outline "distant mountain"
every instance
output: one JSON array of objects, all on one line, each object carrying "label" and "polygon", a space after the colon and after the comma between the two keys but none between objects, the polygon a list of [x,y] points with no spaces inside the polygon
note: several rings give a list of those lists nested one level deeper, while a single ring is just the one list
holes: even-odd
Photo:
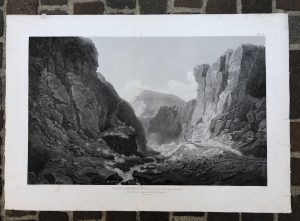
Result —
[{"label": "distant mountain", "polygon": [[144,90],[137,96],[131,104],[136,114],[139,118],[150,118],[156,115],[160,107],[165,106],[176,106],[182,109],[185,104],[185,101],[178,97],[174,95],[148,90]]}]

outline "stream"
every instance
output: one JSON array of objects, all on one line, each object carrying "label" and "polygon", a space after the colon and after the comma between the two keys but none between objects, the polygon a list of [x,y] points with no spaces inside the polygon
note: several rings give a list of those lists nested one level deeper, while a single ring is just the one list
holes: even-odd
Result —
[{"label": "stream", "polygon": [[[233,183],[239,185],[243,185],[247,184],[251,181],[255,185],[264,185],[266,182],[266,158],[256,158],[243,156],[239,151],[226,147],[222,147],[202,146],[198,144],[190,144],[182,143],[175,146],[173,144],[168,146],[163,145],[159,148],[152,147],[155,151],[166,150],[161,152],[160,158],[151,157],[143,159],[136,157],[116,157],[115,162],[110,162],[105,167],[115,172],[123,179],[117,184],[142,185],[230,185]],[[142,161],[146,159],[147,163]]]}]

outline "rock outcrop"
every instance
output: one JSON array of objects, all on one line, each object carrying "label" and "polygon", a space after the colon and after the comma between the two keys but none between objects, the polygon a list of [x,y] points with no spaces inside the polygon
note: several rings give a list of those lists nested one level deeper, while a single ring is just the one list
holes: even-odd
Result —
[{"label": "rock outcrop", "polygon": [[[60,155],[65,151],[65,147],[70,144],[80,143],[81,144],[93,142],[98,142],[100,148],[107,145],[116,151],[125,154],[133,154],[146,149],[146,140],[142,124],[136,116],[130,104],[120,98],[114,88],[101,74],[96,72],[98,65],[98,53],[94,45],[89,39],[73,37],[34,37],[30,38],[29,51],[29,162],[31,162],[28,170],[37,172],[45,166],[47,160]],[[124,144],[121,149],[115,148],[115,144],[110,141],[112,136],[117,140]],[[39,159],[45,159],[42,163]],[[119,128],[123,128],[118,133]]]},{"label": "rock outcrop", "polygon": [[175,141],[178,141],[178,139],[181,135],[182,129],[181,119],[182,109],[186,106],[186,102],[180,98],[174,95],[157,92],[148,90],[144,90],[136,97],[132,103],[132,107],[142,123],[147,136],[148,142],[153,143],[159,144],[159,145]]},{"label": "rock outcrop", "polygon": [[184,139],[185,140],[189,140],[191,139],[192,131],[193,127],[191,122],[192,118],[196,105],[196,101],[195,99],[187,102],[184,106],[181,112],[181,119],[180,119],[182,126],[182,136]]},{"label": "rock outcrop", "polygon": [[235,147],[247,154],[266,157],[266,90],[265,47],[246,44],[233,51],[229,50],[212,65],[205,64],[195,67],[194,72],[195,79],[198,84],[196,106],[191,121],[192,128],[190,135],[194,141],[209,142],[212,140],[219,141],[223,145],[227,144]]},{"label": "rock outcrop", "polygon": [[135,112],[141,121],[147,136],[148,141],[152,143],[152,142],[162,144],[178,140],[182,130],[181,119],[180,117],[182,108],[186,105],[185,101],[178,97],[174,95],[151,91],[149,90],[144,90],[138,95],[132,103],[132,107],[134,108]]},{"label": "rock outcrop", "polygon": [[158,111],[158,113],[150,120],[147,137],[153,141],[155,142],[156,141],[159,145],[172,142],[177,141],[182,131],[182,127],[181,123],[180,118],[181,109],[179,107],[175,106],[162,106]]}]

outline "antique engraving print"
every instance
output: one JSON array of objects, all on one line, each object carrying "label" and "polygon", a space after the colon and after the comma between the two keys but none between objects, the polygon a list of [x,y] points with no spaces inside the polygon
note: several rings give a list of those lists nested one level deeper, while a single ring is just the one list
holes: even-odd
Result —
[{"label": "antique engraving print", "polygon": [[29,83],[28,184],[39,184],[152,185],[267,185],[267,144],[265,38],[257,36],[251,37],[231,36],[233,37],[117,37],[113,38],[59,37],[29,37]]},{"label": "antique engraving print", "polygon": [[6,77],[5,195],[5,208],[14,210],[61,211],[169,211],[244,212],[281,213],[290,211],[290,156],[289,123],[288,22],[287,16],[282,14],[266,15],[208,15],[98,16],[7,16]]}]

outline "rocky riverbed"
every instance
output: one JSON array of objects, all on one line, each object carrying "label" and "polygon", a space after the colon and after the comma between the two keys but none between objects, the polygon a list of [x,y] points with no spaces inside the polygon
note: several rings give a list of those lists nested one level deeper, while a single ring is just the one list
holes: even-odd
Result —
[{"label": "rocky riverbed", "polygon": [[[49,160],[42,172],[32,172],[28,175],[30,183],[56,184],[75,184],[138,185],[266,185],[266,158],[256,158],[243,156],[237,152],[223,148],[217,148],[186,144],[177,145],[174,152],[168,155],[159,155],[154,157],[128,156],[115,153],[101,141],[91,143],[86,143],[85,147],[75,146],[69,146],[69,148],[57,147],[57,155]],[[94,148],[96,145],[101,145],[101,148]]]}]

